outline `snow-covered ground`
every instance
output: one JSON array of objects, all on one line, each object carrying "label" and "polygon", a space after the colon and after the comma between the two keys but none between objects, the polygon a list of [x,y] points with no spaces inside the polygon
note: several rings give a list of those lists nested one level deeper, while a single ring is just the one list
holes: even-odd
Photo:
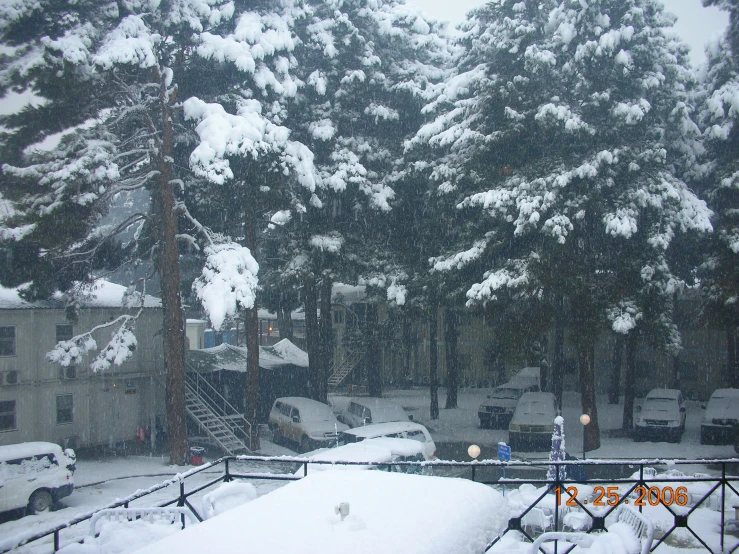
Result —
[{"label": "snow-covered ground", "polygon": [[[21,534],[25,535],[48,529],[82,515],[96,511],[136,492],[154,486],[190,468],[169,465],[165,457],[129,456],[98,460],[79,459],[75,476],[76,489],[72,495],[62,500],[63,507],[51,513],[22,517],[8,513],[0,521],[0,543]],[[477,409],[489,391],[481,389],[464,389],[459,392],[457,409],[444,410],[445,392],[440,390],[441,417],[433,422],[429,417],[429,397],[426,389],[387,391],[385,396],[398,402],[419,422],[427,426],[438,446],[458,443],[458,452],[466,452],[467,446],[474,443],[481,447],[480,459],[496,459],[497,442],[507,440],[507,432],[503,430],[483,430],[478,427]],[[630,438],[617,436],[622,416],[622,405],[608,405],[605,398],[600,398],[598,407],[602,436],[602,448],[587,453],[587,458],[732,458],[734,454],[732,446],[701,446],[699,436],[702,411],[698,403],[689,403],[685,433],[680,444],[647,442],[636,443]],[[579,395],[566,392],[564,414],[567,451],[580,458],[582,446],[582,428],[579,422]],[[104,552],[132,552],[139,543],[156,538],[140,530],[127,538],[107,545]],[[131,504],[134,506],[152,506],[178,496],[178,488],[175,484]],[[269,442],[269,433],[265,430],[260,453],[264,455],[295,455],[289,448]],[[187,491],[215,477],[221,472],[214,468],[187,479]],[[282,486],[286,482],[261,480],[254,482],[259,497]],[[50,551],[51,539],[19,548],[18,552],[38,553]],[[87,532],[88,524],[81,524],[64,534],[62,543],[69,542],[73,536],[82,536]],[[244,471],[266,472],[275,470],[259,463],[251,463],[240,469]],[[707,520],[706,527],[716,526],[716,515],[707,511],[699,516]],[[544,458],[548,453],[514,453],[514,458]],[[348,401],[346,396],[336,395],[331,398],[337,408]],[[681,468],[684,472],[709,471],[704,467]],[[198,506],[203,492],[192,500]]]}]

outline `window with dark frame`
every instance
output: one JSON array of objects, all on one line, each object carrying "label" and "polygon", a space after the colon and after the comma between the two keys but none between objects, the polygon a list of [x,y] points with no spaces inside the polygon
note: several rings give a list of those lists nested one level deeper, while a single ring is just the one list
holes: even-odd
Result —
[{"label": "window with dark frame", "polygon": [[67,394],[63,395],[56,395],[57,424],[65,424],[73,422],[73,394]]},{"label": "window with dark frame", "polygon": [[5,431],[17,430],[16,409],[16,400],[9,400],[7,401],[0,401],[0,432]]},{"label": "window with dark frame", "polygon": [[69,324],[56,324],[56,342],[66,341],[70,340],[73,336],[73,325]]},{"label": "window with dark frame", "polygon": [[16,356],[16,326],[0,326],[0,356]]}]

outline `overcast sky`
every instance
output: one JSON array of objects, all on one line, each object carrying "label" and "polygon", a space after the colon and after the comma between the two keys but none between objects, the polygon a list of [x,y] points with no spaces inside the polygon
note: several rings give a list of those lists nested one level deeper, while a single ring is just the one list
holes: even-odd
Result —
[{"label": "overcast sky", "polygon": [[[667,10],[678,16],[675,29],[691,47],[691,60],[694,66],[703,62],[705,58],[703,45],[715,34],[723,32],[728,22],[728,14],[714,7],[708,8],[703,7],[700,0],[664,0]],[[449,21],[453,27],[462,22],[465,18],[466,12],[486,2],[479,0],[405,0],[408,4],[412,5],[432,18],[444,21]]]},{"label": "overcast sky", "polygon": [[[678,16],[675,29],[692,48],[691,55],[692,64],[696,65],[705,61],[704,45],[713,35],[722,33],[728,22],[728,14],[715,8],[704,8],[699,0],[666,0],[667,9]],[[405,0],[432,18],[450,22],[451,26],[455,26],[463,21],[468,11],[484,3],[480,0]],[[13,94],[10,98],[0,99],[0,113],[7,113],[17,110],[19,105],[27,101],[28,95],[24,98]]]}]

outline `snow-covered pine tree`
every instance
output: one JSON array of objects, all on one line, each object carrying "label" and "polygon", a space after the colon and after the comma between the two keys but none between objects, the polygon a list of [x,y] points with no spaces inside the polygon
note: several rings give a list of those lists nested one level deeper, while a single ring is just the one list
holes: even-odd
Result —
[{"label": "snow-covered pine tree", "polygon": [[[550,2],[501,0],[476,10],[466,27],[458,68],[426,108],[439,114],[413,140],[439,148],[436,178],[460,209],[481,210],[476,240],[463,249],[435,259],[435,269],[451,271],[483,259],[487,270],[468,287],[468,304],[485,303],[505,290],[567,298],[578,352],[583,410],[592,415],[587,445],[596,449],[600,443],[594,389],[593,345],[597,335],[607,325],[632,329],[638,318],[627,310],[627,303],[642,313],[638,300],[645,291],[671,298],[676,282],[666,256],[675,233],[710,230],[709,211],[673,170],[684,157],[678,137],[695,127],[688,118],[686,86],[689,76],[685,47],[668,32],[674,18],[664,13],[661,3],[650,0],[610,0]],[[622,290],[626,270],[637,289]]]},{"label": "snow-covered pine tree", "polygon": [[[306,85],[299,90],[295,103],[289,106],[285,124],[294,130],[294,136],[310,147],[315,154],[314,162],[324,185],[316,198],[296,199],[288,218],[278,214],[285,223],[273,235],[285,245],[280,250],[288,255],[282,267],[290,277],[301,273],[308,289],[321,292],[322,313],[328,315],[331,283],[336,280],[367,285],[371,304],[383,297],[401,298],[403,293],[383,247],[387,234],[387,223],[402,165],[403,140],[413,133],[420,123],[421,93],[430,81],[439,78],[438,62],[447,46],[438,24],[426,21],[412,9],[397,1],[372,2],[354,0],[340,3],[318,1],[310,3],[313,15],[299,31],[301,45],[295,52],[301,79]],[[320,397],[325,394],[326,375],[319,377]],[[380,380],[373,378],[372,394],[380,395]],[[370,364],[373,377],[379,377],[379,363]],[[327,367],[330,360],[323,359],[317,367]],[[331,329],[328,320],[322,329]],[[377,329],[367,333],[375,337]]]},{"label": "snow-covered pine tree", "polygon": [[707,305],[707,315],[714,325],[726,330],[730,386],[739,388],[739,286],[739,129],[736,125],[739,121],[739,4],[732,0],[704,0],[704,5],[715,5],[729,12],[730,16],[729,25],[724,36],[716,40],[707,48],[708,64],[702,79],[704,88],[699,114],[700,123],[704,131],[704,142],[707,152],[709,172],[705,179],[705,197],[715,214],[713,222],[717,232],[703,245],[706,258],[700,270],[702,293]]},{"label": "snow-covered pine tree", "polygon": [[[0,9],[0,31],[4,42],[14,49],[1,66],[3,86],[33,90],[46,103],[5,120],[15,133],[5,144],[11,165],[4,166],[4,178],[29,186],[14,193],[20,213],[12,229],[3,230],[4,239],[23,239],[33,252],[40,253],[39,246],[52,240],[53,256],[36,256],[48,266],[91,257],[126,232],[122,261],[135,264],[141,259],[149,260],[159,275],[165,316],[164,333],[167,373],[167,411],[172,462],[184,463],[186,443],[184,413],[184,335],[179,273],[179,238],[193,245],[196,239],[180,231],[179,219],[189,222],[207,245],[215,241],[191,216],[181,198],[190,148],[179,100],[189,98],[190,118],[219,110],[197,97],[209,98],[239,84],[228,80],[239,74],[209,60],[228,60],[236,68],[273,85],[259,60],[289,37],[275,32],[272,25],[260,25],[262,14],[249,12],[231,2],[202,2],[179,0],[171,2],[77,2],[69,5],[52,2],[15,2]],[[104,226],[101,217],[108,212],[112,202],[136,190],[145,190],[149,205],[124,220]],[[48,153],[30,151],[27,147],[54,132],[65,130],[71,134]],[[59,241],[48,231],[61,221],[78,223]],[[89,279],[98,266],[89,263],[73,277],[80,280]],[[199,156],[200,169],[208,171],[208,157]],[[63,282],[42,283],[45,291]],[[16,242],[8,247],[24,251],[24,245]],[[269,20],[279,24],[279,14]],[[48,271],[33,282],[42,282]],[[217,164],[214,173],[225,169]]]}]

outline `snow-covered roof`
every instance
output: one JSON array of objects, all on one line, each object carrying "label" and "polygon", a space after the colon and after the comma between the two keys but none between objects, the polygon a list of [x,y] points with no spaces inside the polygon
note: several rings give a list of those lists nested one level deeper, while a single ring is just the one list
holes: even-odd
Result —
[{"label": "snow-covered roof", "polygon": [[[371,554],[390,552],[409,554],[470,554],[482,552],[489,543],[504,530],[509,516],[506,499],[491,487],[467,480],[378,471],[325,471],[314,473],[200,524],[188,527],[140,550],[141,554],[198,554],[204,552],[231,552],[241,545],[253,554],[304,552],[327,554]],[[349,504],[349,513],[344,520],[334,510],[341,501]]]},{"label": "snow-covered roof", "polygon": [[[264,320],[277,320],[277,314],[269,311],[263,308],[258,308],[258,318]],[[291,314],[291,319],[295,321],[300,321],[305,320],[305,314],[302,308],[301,309],[292,311]]]},{"label": "snow-covered roof", "polygon": [[418,423],[407,421],[392,422],[373,424],[360,427],[356,427],[343,432],[359,437],[370,438],[383,436],[394,433],[406,431],[425,430],[428,432],[424,426]]},{"label": "snow-covered roof", "polygon": [[646,398],[649,399],[657,398],[672,399],[677,399],[680,393],[680,391],[676,389],[653,389],[647,394]]},{"label": "snow-covered roof", "polygon": [[390,408],[394,409],[399,408],[402,410],[402,407],[395,402],[391,400],[385,398],[367,397],[362,398],[351,398],[351,402],[374,409],[377,408]]},{"label": "snow-covered roof", "polygon": [[[242,372],[246,372],[247,348],[230,345],[225,343],[215,347],[197,350],[188,350],[186,354],[188,363],[199,371],[215,371],[224,370]],[[290,365],[305,368],[309,366],[308,354],[296,346],[286,338],[273,345],[269,346],[261,346],[259,354],[259,367],[267,369],[273,369]]]},{"label": "snow-covered roof", "polygon": [[[81,306],[85,308],[122,308],[127,287],[99,279],[81,300]],[[55,293],[50,299],[29,302],[23,299],[19,294],[20,287],[12,289],[0,287],[0,309],[64,309],[66,305],[63,294],[59,292]],[[161,308],[161,299],[146,294],[144,301],[144,308]],[[129,303],[131,308],[139,307],[139,300],[132,298]]]},{"label": "snow-covered roof", "polygon": [[336,304],[351,305],[358,302],[365,302],[367,297],[365,286],[357,286],[340,283],[334,283],[332,290],[332,304]]}]

